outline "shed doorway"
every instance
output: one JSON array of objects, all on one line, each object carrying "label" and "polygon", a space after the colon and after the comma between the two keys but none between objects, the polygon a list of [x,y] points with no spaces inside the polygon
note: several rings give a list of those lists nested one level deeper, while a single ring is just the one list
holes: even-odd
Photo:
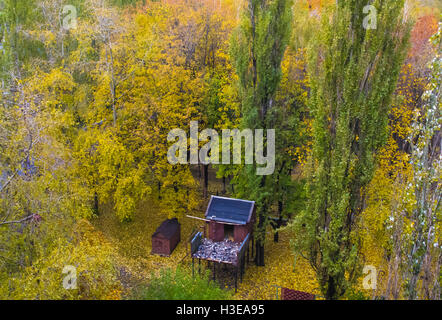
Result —
[{"label": "shed doorway", "polygon": [[233,225],[229,225],[225,224],[224,227],[224,238],[225,240],[229,240],[234,241],[234,227]]}]

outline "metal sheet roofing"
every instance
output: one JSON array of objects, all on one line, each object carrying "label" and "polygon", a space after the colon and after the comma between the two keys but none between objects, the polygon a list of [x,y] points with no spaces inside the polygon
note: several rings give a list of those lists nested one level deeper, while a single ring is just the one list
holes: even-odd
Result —
[{"label": "metal sheet roofing", "polygon": [[180,225],[177,219],[173,218],[174,219],[169,219],[164,221],[157,229],[153,235],[153,237],[155,237],[161,235],[166,239],[170,239],[177,231]]},{"label": "metal sheet roofing", "polygon": [[206,219],[217,221],[224,222],[239,224],[246,224],[250,221],[254,207],[255,203],[254,201],[212,196],[207,209],[206,214]]}]

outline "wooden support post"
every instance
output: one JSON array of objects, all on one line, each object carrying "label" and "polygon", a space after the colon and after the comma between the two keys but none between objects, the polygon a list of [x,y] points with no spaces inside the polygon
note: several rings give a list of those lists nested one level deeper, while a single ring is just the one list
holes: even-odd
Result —
[{"label": "wooden support post", "polygon": [[247,263],[251,262],[249,260],[249,250],[250,248],[249,243],[251,242],[248,242],[247,247]]},{"label": "wooden support post", "polygon": [[199,274],[201,274],[201,259],[198,259],[199,263]]},{"label": "wooden support post", "polygon": [[[210,270],[210,261],[207,260],[207,269]],[[210,277],[208,277],[208,282],[210,282]]]},{"label": "wooden support post", "polygon": [[242,267],[243,262],[242,260],[244,259],[240,259],[239,263],[240,273],[240,282],[242,283],[243,272],[243,268]]},{"label": "wooden support post", "polygon": [[244,260],[243,265],[243,278],[245,275],[245,267],[246,265]]},{"label": "wooden support post", "polygon": [[217,263],[213,262],[213,278],[214,282],[216,278],[216,264]]},{"label": "wooden support post", "polygon": [[237,293],[237,287],[238,273],[238,266],[236,266],[235,279],[235,293]]},{"label": "wooden support post", "polygon": [[192,256],[192,276],[194,279],[194,259]]}]

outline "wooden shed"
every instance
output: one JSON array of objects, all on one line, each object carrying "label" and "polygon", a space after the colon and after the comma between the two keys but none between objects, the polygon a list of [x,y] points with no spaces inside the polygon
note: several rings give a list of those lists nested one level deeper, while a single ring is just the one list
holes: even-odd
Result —
[{"label": "wooden shed", "polygon": [[221,241],[228,239],[238,243],[242,242],[248,234],[252,234],[255,220],[256,210],[254,201],[212,196],[205,214],[205,217],[208,222],[209,228],[209,233],[208,238],[214,241]]},{"label": "wooden shed", "polygon": [[180,241],[180,233],[181,229],[180,224],[176,218],[172,219],[169,219],[163,222],[158,228],[152,236],[152,254],[157,254],[166,256],[170,256]]}]

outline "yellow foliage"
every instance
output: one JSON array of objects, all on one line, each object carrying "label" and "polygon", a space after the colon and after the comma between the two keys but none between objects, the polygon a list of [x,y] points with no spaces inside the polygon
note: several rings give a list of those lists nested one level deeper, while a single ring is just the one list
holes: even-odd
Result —
[{"label": "yellow foliage", "polygon": [[[388,258],[392,256],[399,240],[393,238],[394,232],[400,232],[403,236],[410,235],[413,227],[406,213],[410,212],[415,200],[407,192],[413,173],[412,167],[409,162],[409,156],[404,150],[404,144],[410,133],[415,109],[420,98],[418,93],[422,91],[424,80],[418,76],[410,64],[403,66],[396,92],[396,100],[390,112],[390,135],[386,144],[377,155],[378,166],[375,172],[373,179],[367,189],[366,208],[362,216],[359,235],[362,242],[362,252],[365,258],[365,265],[372,265],[385,274],[388,272]],[[386,283],[386,277],[380,278],[379,290],[385,289]]]},{"label": "yellow foliage", "polygon": [[[49,252],[42,248],[41,256],[30,266],[24,269],[21,273],[10,277],[8,281],[1,281],[0,296],[4,298],[19,299],[118,299],[121,286],[117,278],[117,270],[115,266],[115,251],[100,232],[96,231],[87,220],[81,220],[73,227],[73,241],[67,241],[60,238],[50,247]],[[67,266],[72,266],[76,268],[77,284],[77,289],[64,289],[63,280],[66,276],[62,270]]]},{"label": "yellow foliage", "polygon": [[[188,239],[194,230],[203,231],[203,222],[185,217],[179,219],[181,226],[181,241],[170,257],[164,257],[150,254],[152,249],[151,236],[167,216],[161,213],[160,206],[160,201],[151,198],[139,206],[132,222],[121,224],[112,213],[111,207],[107,206],[103,214],[99,216],[94,224],[102,231],[118,252],[117,263],[125,269],[130,279],[125,285],[127,290],[122,293],[127,295],[133,287],[140,283],[148,283],[152,273],[157,274],[163,269],[180,267],[187,272],[191,273],[191,258],[187,255],[189,248]],[[238,281],[238,290],[233,299],[276,299],[276,286],[281,286],[293,289],[319,294],[315,274],[308,263],[300,258],[295,265],[293,253],[290,247],[290,232],[287,230],[280,233],[280,239],[278,243],[274,243],[271,236],[265,244],[265,267],[257,267],[252,260],[247,266],[242,284]],[[189,213],[195,216],[203,216],[203,209]],[[232,290],[233,278],[228,278],[227,283]],[[206,269],[206,262],[202,261],[202,269]],[[222,272],[220,266],[217,272],[218,277]],[[195,271],[198,271],[198,262],[195,262]],[[226,279],[226,275],[222,275],[222,279]]]}]

